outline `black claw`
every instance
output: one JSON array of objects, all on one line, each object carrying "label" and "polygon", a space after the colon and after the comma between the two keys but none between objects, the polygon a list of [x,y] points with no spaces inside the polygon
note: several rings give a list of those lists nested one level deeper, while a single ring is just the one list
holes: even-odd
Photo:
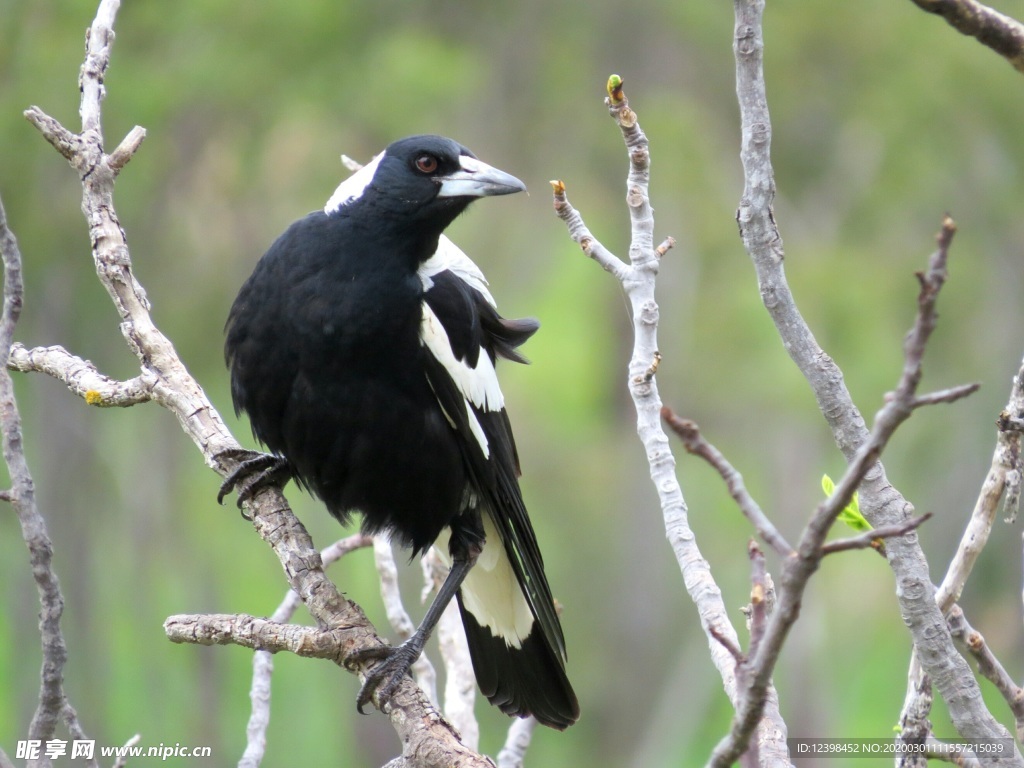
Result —
[{"label": "black claw", "polygon": [[375,692],[381,709],[388,703],[405,676],[410,674],[410,668],[420,655],[421,649],[411,646],[408,642],[398,647],[379,646],[356,651],[348,659],[349,664],[361,664],[373,661],[379,662],[375,666],[365,672],[365,681],[356,699],[357,711],[361,714],[367,714],[363,708],[372,701]]},{"label": "black claw", "polygon": [[237,488],[237,504],[240,509],[244,502],[268,485],[283,485],[294,475],[287,460],[276,455],[241,449],[226,451],[220,454],[218,458],[226,458],[238,463],[221,484],[217,497],[218,504],[223,504],[224,498]]}]

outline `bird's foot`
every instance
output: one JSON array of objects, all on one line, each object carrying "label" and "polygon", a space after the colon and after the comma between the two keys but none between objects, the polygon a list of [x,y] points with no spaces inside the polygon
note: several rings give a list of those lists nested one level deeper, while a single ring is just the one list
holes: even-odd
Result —
[{"label": "bird's foot", "polygon": [[287,460],[279,456],[243,449],[235,449],[220,453],[217,459],[227,459],[238,463],[221,484],[217,497],[218,504],[223,504],[224,499],[228,494],[237,489],[237,504],[240,509],[244,502],[269,485],[283,485],[293,476],[293,472]]},{"label": "bird's foot", "polygon": [[377,664],[365,672],[365,681],[357,697],[357,711],[361,714],[365,714],[364,707],[372,701],[375,691],[381,708],[388,703],[404,677],[410,673],[410,668],[420,656],[423,649],[414,642],[416,636],[399,646],[378,646],[360,650],[353,653],[346,662],[350,665],[357,665],[375,660]]}]

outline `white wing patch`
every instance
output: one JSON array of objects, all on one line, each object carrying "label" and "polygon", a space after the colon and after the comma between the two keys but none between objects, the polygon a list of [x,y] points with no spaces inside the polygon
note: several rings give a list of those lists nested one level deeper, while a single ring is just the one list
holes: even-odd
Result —
[{"label": "white wing patch", "polygon": [[420,332],[420,341],[444,368],[464,398],[467,417],[470,427],[486,458],[490,456],[488,440],[470,404],[486,412],[500,411],[505,405],[494,366],[486,350],[480,348],[476,367],[471,367],[464,361],[456,358],[443,325],[425,300],[422,304],[422,316]]},{"label": "white wing patch", "polygon": [[488,290],[488,283],[479,267],[459,248],[443,234],[439,240],[438,247],[434,254],[419,266],[418,272],[425,291],[429,291],[433,284],[431,277],[447,269],[480,293],[492,307],[497,308],[496,302]]},{"label": "white wing patch", "polygon": [[372,180],[384,152],[376,156],[368,163],[343,181],[328,200],[324,207],[324,213],[329,214],[336,212],[346,205],[359,198]]},{"label": "white wing patch", "polygon": [[[474,566],[469,572],[461,586],[463,607],[474,616],[480,625],[489,628],[494,636],[502,638],[510,647],[519,648],[530,633],[534,623],[533,615],[519,585],[501,539],[489,515],[484,513],[483,522],[486,539],[483,549]],[[450,531],[446,526],[434,546],[441,560],[450,567],[451,559],[448,549]]]}]

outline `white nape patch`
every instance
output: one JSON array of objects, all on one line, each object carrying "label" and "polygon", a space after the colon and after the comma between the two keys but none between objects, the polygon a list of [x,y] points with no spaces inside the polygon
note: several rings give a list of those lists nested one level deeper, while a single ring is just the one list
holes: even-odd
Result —
[{"label": "white nape patch", "polygon": [[[529,605],[520,588],[500,537],[489,515],[485,511],[483,518],[486,541],[474,567],[470,570],[461,587],[463,605],[476,619],[480,625],[489,629],[495,637],[501,637],[509,647],[520,648],[523,642],[530,634],[534,621]],[[451,559],[448,548],[450,531],[446,526],[433,547],[443,562],[450,567]]]},{"label": "white nape patch", "polygon": [[450,271],[480,293],[489,304],[496,309],[497,305],[489,291],[487,281],[482,271],[465,253],[448,238],[442,234],[439,240],[438,247],[434,254],[419,266],[418,272],[425,291],[429,290],[433,285],[432,276],[446,270]]},{"label": "white nape patch", "polygon": [[343,181],[328,200],[324,207],[324,213],[329,214],[336,212],[346,205],[359,198],[372,180],[384,152],[376,156],[367,164]]}]

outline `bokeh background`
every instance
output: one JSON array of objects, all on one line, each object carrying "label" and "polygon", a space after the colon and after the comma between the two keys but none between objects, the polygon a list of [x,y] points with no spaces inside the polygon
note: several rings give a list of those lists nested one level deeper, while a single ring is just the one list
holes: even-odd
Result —
[{"label": "bokeh background", "polygon": [[[651,141],[657,237],[677,237],[660,275],[661,395],[726,452],[783,533],[794,539],[820,495],[820,475],[844,468],[807,388],[790,363],[763,309],[733,218],[742,187],[729,3],[522,0],[516,3],[206,0],[201,3],[125,2],[120,12],[103,119],[110,148],[136,123],[149,137],[117,182],[116,205],[156,319],[224,416],[231,416],[221,330],[230,301],[258,257],[288,222],[323,204],[343,175],[339,153],[366,160],[392,139],[420,131],[448,134],[527,182],[532,194],[478,204],[449,233],[485,270],[505,315],[540,317],[543,329],[528,345],[531,367],[504,365],[503,382],[524,463],[523,483],[564,620],[583,717],[568,733],[537,732],[528,764],[670,767],[702,764],[731,714],[667,543],[624,383],[631,334],[627,305],[615,281],[580,254],[551,210],[548,179],[561,178],[597,236],[624,256],[628,242],[622,140],[602,105],[604,79],[617,71]],[[995,423],[1024,350],[1024,79],[999,57],[906,2],[815,3],[771,0],[766,17],[766,65],[780,221],[793,291],[821,343],[843,368],[855,400],[869,419],[899,375],[902,337],[914,314],[916,282],[945,211],[959,223],[938,331],[927,353],[924,389],[980,380],[983,389],[967,401],[917,412],[884,455],[889,477],[920,510],[936,513],[920,534],[935,578],[940,580],[992,455]],[[283,596],[284,579],[272,554],[234,510],[214,503],[218,483],[169,414],[152,405],[112,411],[91,408],[42,375],[17,378],[29,456],[66,598],[67,688],[89,735],[110,746],[141,732],[143,744],[211,744],[216,766],[235,763],[244,746],[251,654],[243,649],[173,646],[160,628],[167,615],[189,611],[269,613]],[[0,0],[0,192],[24,254],[27,290],[20,341],[62,345],[122,379],[137,371],[92,266],[76,175],[20,115],[33,103],[75,128],[83,34],[96,9],[92,0]],[[887,565],[870,550],[829,558],[813,582],[775,678],[791,735],[886,738],[902,704],[909,647]],[[277,656],[266,765],[378,766],[400,750],[384,718],[355,715],[356,679],[322,662]],[[0,742],[10,755],[26,731],[38,687],[37,599],[15,517],[0,508]],[[679,451],[679,472],[694,528],[738,626],[748,597],[747,526],[711,470]],[[1022,673],[1020,529],[1000,523],[961,603],[1018,680]],[[332,569],[336,582],[384,627],[371,555],[363,550]],[[295,508],[323,546],[343,533],[318,505],[289,488]],[[482,749],[496,754],[508,721],[481,703]],[[933,717],[938,735],[953,735],[940,704]],[[1003,11],[1024,17],[1021,0],[1002,0]],[[242,441],[251,445],[247,423],[228,419]],[[419,614],[414,568],[407,603]]]}]

